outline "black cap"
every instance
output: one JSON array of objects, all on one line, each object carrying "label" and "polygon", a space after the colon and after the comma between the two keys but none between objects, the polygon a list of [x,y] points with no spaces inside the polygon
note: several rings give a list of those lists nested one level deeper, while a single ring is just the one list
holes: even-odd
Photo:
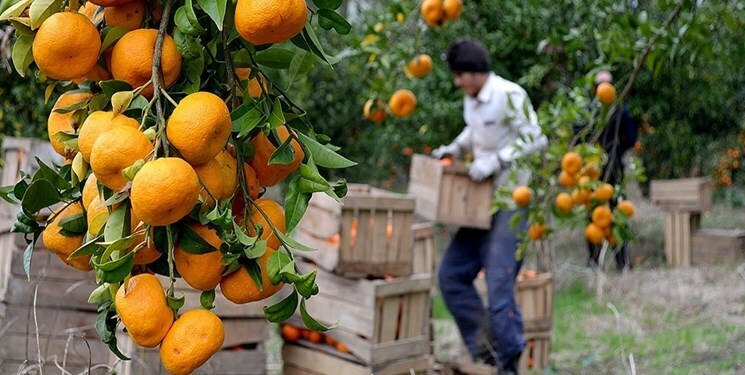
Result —
[{"label": "black cap", "polygon": [[448,49],[447,54],[447,61],[452,72],[463,72],[484,73],[490,71],[490,59],[487,50],[479,41],[468,38],[460,38],[453,43]]}]

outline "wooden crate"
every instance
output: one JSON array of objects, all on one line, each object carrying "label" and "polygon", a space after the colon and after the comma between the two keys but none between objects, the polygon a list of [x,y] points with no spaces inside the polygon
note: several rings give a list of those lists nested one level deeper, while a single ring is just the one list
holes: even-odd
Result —
[{"label": "wooden crate", "polygon": [[100,341],[95,329],[97,313],[52,308],[12,305],[0,302],[0,330],[5,330],[0,335],[0,373],[7,374],[25,371],[30,374],[47,373],[60,373],[59,366],[72,373],[79,373],[88,369],[89,362],[94,368],[92,374],[109,373],[109,348]]},{"label": "wooden crate", "polygon": [[[400,359],[428,354],[431,342],[430,331],[430,320],[432,276],[427,274],[415,275],[386,280],[347,279],[318,269],[317,281],[321,292],[307,301],[307,307],[311,314],[326,324],[338,323],[338,327],[325,333],[342,343],[364,364],[374,366]],[[303,326],[298,315],[290,320],[292,325]],[[309,264],[299,264],[301,270],[309,271]]]},{"label": "wooden crate", "polygon": [[552,274],[548,273],[537,274],[535,279],[522,280],[517,282],[515,298],[520,308],[524,324],[524,329],[525,333],[551,331],[552,326],[554,286]]},{"label": "wooden crate", "polygon": [[[550,363],[549,357],[550,353],[551,335],[550,331],[535,332],[525,333],[525,337],[526,345],[519,363],[519,374],[534,374],[541,373],[541,369],[547,367]],[[474,363],[469,357],[445,363],[442,373],[444,375],[492,375],[497,371],[494,367],[482,364]]]},{"label": "wooden crate", "polygon": [[350,185],[349,194],[340,203],[324,194],[318,192],[312,196],[306,213],[296,229],[296,240],[318,250],[313,252],[298,252],[299,255],[313,261],[325,270],[350,276],[405,276],[411,274],[411,240],[410,227],[413,221],[415,200],[408,196],[396,194],[364,185]]},{"label": "wooden crate", "polygon": [[418,223],[411,226],[413,238],[412,263],[412,274],[434,274],[436,264],[435,257],[435,250],[434,227],[434,223]]},{"label": "wooden crate", "polygon": [[650,199],[653,204],[667,210],[675,211],[702,212],[710,210],[712,206],[712,201],[713,185],[710,177],[702,178],[690,178],[667,180],[652,180],[650,187]]},{"label": "wooden crate", "polygon": [[469,227],[488,229],[491,225],[491,203],[494,198],[494,187],[491,179],[481,182],[475,182],[469,178],[466,167],[460,163],[455,163],[450,166],[442,166],[438,160],[424,155],[413,155],[410,172],[409,187],[409,193],[416,198],[416,214],[426,219],[440,223]]},{"label": "wooden crate", "polygon": [[356,361],[353,356],[335,352],[331,349],[327,350],[318,345],[309,345],[305,346],[294,344],[285,344],[282,351],[283,361],[283,374],[288,375],[334,375],[338,374],[351,375],[387,375],[422,374],[427,373],[434,363],[429,355],[422,355],[414,357],[396,360],[385,364],[373,366],[363,364]]},{"label": "wooden crate", "polygon": [[[269,338],[269,323],[263,319],[223,319],[225,330],[225,339],[222,350],[217,353],[192,374],[218,374],[231,375],[236,374],[253,375],[266,374],[266,354],[264,350],[264,342]],[[142,348],[135,344],[126,333],[120,332],[117,337],[121,351],[130,357],[131,361],[122,361],[111,355],[110,361],[116,364],[115,369],[119,375],[154,374],[168,374],[161,364],[158,348]]]},{"label": "wooden crate", "polygon": [[674,267],[686,267],[691,265],[692,245],[692,233],[700,227],[700,214],[683,211],[675,211],[666,213],[664,227],[664,250],[668,265]]},{"label": "wooden crate", "polygon": [[700,229],[693,233],[691,261],[693,265],[736,264],[745,260],[745,230],[735,229]]}]

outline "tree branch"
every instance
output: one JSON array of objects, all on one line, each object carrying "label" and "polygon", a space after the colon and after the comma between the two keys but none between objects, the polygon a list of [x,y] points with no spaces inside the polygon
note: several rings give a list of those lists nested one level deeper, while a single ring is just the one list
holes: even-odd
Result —
[{"label": "tree branch", "polygon": [[157,155],[157,151],[158,145],[162,145],[165,155],[168,156],[168,143],[165,138],[165,118],[163,106],[161,99],[161,89],[162,67],[161,65],[163,41],[165,37],[166,31],[170,18],[171,9],[173,4],[173,0],[167,0],[163,10],[161,21],[159,27],[155,45],[152,67],[151,79],[153,87],[153,99],[155,103],[156,111],[156,125],[158,129],[159,136],[156,145],[156,150],[155,154]]}]

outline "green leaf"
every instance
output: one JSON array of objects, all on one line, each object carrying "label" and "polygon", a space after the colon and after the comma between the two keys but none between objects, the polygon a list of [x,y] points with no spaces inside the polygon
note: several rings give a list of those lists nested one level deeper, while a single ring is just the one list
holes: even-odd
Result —
[{"label": "green leaf", "polygon": [[339,179],[333,188],[334,192],[337,197],[342,198],[346,196],[348,192],[347,182],[346,179]]},{"label": "green leaf", "polygon": [[103,283],[96,288],[92,291],[87,300],[88,304],[100,305],[106,302],[112,301],[111,293],[109,290],[109,283]]},{"label": "green leaf", "polygon": [[226,12],[227,0],[197,0],[197,2],[205,13],[207,13],[212,20],[220,31],[222,31],[223,24]]},{"label": "green leaf", "polygon": [[351,30],[352,26],[345,18],[335,11],[330,9],[319,9],[317,13],[319,17],[318,19],[318,23],[320,27],[326,30],[335,29],[338,34],[345,35],[349,34]]},{"label": "green leaf", "polygon": [[198,58],[201,54],[202,46],[194,37],[180,31],[180,29],[176,29],[173,35],[174,40],[176,44],[177,49],[184,59],[188,60],[192,60]]},{"label": "green leaf", "polygon": [[280,165],[285,165],[289,164],[293,162],[295,158],[295,150],[290,144],[293,138],[289,137],[272,153],[268,162],[269,165],[279,164]]},{"label": "green leaf", "polygon": [[68,259],[71,260],[79,257],[92,255],[98,251],[96,250],[102,249],[102,246],[98,244],[98,243],[103,236],[99,236],[92,239],[85,243],[68,256]]},{"label": "green leaf", "polygon": [[308,193],[302,193],[299,189],[298,184],[301,176],[294,176],[288,185],[288,189],[285,198],[285,213],[286,231],[291,233],[302,218],[308,207],[309,201],[312,195]]},{"label": "green leaf", "polygon": [[175,312],[176,312],[184,306],[185,302],[185,293],[180,293],[183,294],[179,297],[175,297],[167,296],[167,303],[170,308]]},{"label": "green leaf", "polygon": [[240,226],[233,220],[231,220],[233,227],[235,233],[240,243],[245,246],[251,246],[255,244],[257,239],[257,237],[252,237],[248,236]]},{"label": "green leaf", "polygon": [[307,45],[310,50],[324,61],[331,67],[338,62],[338,59],[327,55],[323,49],[321,44],[318,39],[313,29],[310,25],[306,25],[306,26],[303,30],[302,34]]},{"label": "green leaf", "polygon": [[196,254],[203,254],[215,251],[218,251],[204,239],[189,225],[179,225],[179,231],[178,246],[187,253]]},{"label": "green leaf", "polygon": [[260,257],[266,253],[267,247],[267,240],[256,241],[253,245],[248,246],[243,250],[247,258],[252,259],[256,259]]},{"label": "green leaf", "polygon": [[185,12],[188,20],[191,25],[200,33],[197,34],[203,34],[206,30],[200,24],[197,16],[193,6],[193,0],[185,0]]},{"label": "green leaf", "polygon": [[34,0],[29,9],[29,16],[31,21],[31,25],[32,29],[36,29],[49,17],[55,13],[62,11],[63,0]]},{"label": "green leaf", "polygon": [[295,82],[298,76],[304,76],[313,68],[314,56],[312,53],[305,51],[295,55],[292,60],[289,69],[290,83]]},{"label": "green leaf", "polygon": [[282,242],[284,244],[294,249],[305,252],[316,251],[316,249],[311,248],[307,246],[301,244],[285,234],[280,231],[274,233],[277,234]]},{"label": "green leaf", "polygon": [[319,291],[318,285],[315,282],[317,274],[317,270],[315,269],[310,272],[302,275],[293,282],[298,293],[306,299],[318,293]]},{"label": "green leaf", "polygon": [[40,179],[31,183],[26,190],[21,201],[21,206],[26,210],[33,213],[37,212],[43,208],[59,203],[62,199],[57,189],[48,180]]},{"label": "green leaf", "polygon": [[[264,116],[260,109],[256,107],[254,107],[237,120],[232,123],[237,124],[237,128],[233,127],[235,131],[239,131],[238,138],[243,137],[248,134],[261,123],[264,118]],[[254,102],[248,101],[252,103]]]},{"label": "green leaf", "polygon": [[357,165],[357,163],[349,160],[333,151],[327,147],[319,143],[314,139],[301,132],[296,132],[297,136],[312,156],[317,165],[327,168],[339,169],[340,168],[346,168]]},{"label": "green leaf", "polygon": [[14,67],[21,77],[25,77],[25,71],[33,61],[32,47],[33,37],[24,35],[21,35],[16,41],[13,46],[11,54]]},{"label": "green leaf", "polygon": [[278,250],[271,254],[267,263],[267,269],[266,271],[270,282],[275,285],[281,282],[281,276],[280,274],[283,268],[288,264],[292,263],[292,261],[288,255],[284,251]]},{"label": "green leaf", "polygon": [[274,323],[280,323],[285,321],[291,317],[297,309],[298,303],[298,293],[294,290],[289,296],[274,305],[264,307],[264,314],[267,320]]},{"label": "green leaf", "polygon": [[268,120],[271,128],[276,128],[285,124],[286,122],[282,109],[281,103],[279,99],[280,98],[276,98],[274,102],[272,112]]},{"label": "green leaf", "polygon": [[44,179],[50,182],[55,188],[59,190],[63,190],[70,187],[69,182],[65,178],[61,176],[53,169],[44,163],[36,156],[37,165],[39,166],[39,170],[34,176],[32,180],[34,181],[37,180]]},{"label": "green leaf", "polygon": [[320,9],[337,9],[342,5],[343,1],[344,0],[313,0],[313,3]]},{"label": "green leaf", "polygon": [[106,81],[99,82],[99,86],[107,97],[105,102],[108,102],[113,94],[120,91],[130,91],[133,89],[130,84],[123,81],[113,80]]},{"label": "green leaf", "polygon": [[180,6],[176,11],[174,15],[174,21],[178,30],[190,36],[195,37],[201,34],[206,31],[206,30],[201,27],[198,22],[193,23],[189,16],[188,11],[186,6]]},{"label": "green leaf", "polygon": [[34,249],[39,236],[42,232],[38,232],[33,235],[31,242],[29,243],[24,251],[23,257],[23,261],[24,271],[26,275],[28,280],[30,281],[30,274],[31,262],[33,254]]},{"label": "green leaf", "polygon": [[257,53],[255,58],[257,63],[275,69],[289,69],[292,60],[296,53],[287,49],[277,47],[273,47]]},{"label": "green leaf", "polygon": [[213,309],[215,307],[214,304],[215,296],[216,294],[214,289],[207,291],[203,291],[200,295],[200,303],[203,308],[209,310]]},{"label": "green leaf", "polygon": [[182,69],[187,79],[189,85],[183,88],[183,91],[188,94],[196,92],[200,90],[201,86],[201,75],[204,70],[204,58],[205,60],[204,54],[200,52],[199,56],[197,58],[189,60],[185,60],[182,65]]},{"label": "green leaf", "polygon": [[123,204],[118,207],[109,215],[104,228],[104,238],[105,242],[114,242],[129,234],[128,227],[130,223],[130,213],[127,205]]},{"label": "green leaf", "polygon": [[33,0],[23,0],[14,4],[6,9],[0,16],[0,21],[4,21],[9,20],[12,18],[18,17],[22,14],[25,9]]},{"label": "green leaf", "polygon": [[0,198],[11,204],[15,205],[20,203],[20,200],[15,196],[14,191],[14,185],[10,185],[6,186],[0,187]]},{"label": "green leaf", "polygon": [[100,54],[104,54],[107,50],[115,45],[118,40],[126,34],[129,30],[123,27],[118,26],[116,27],[107,27],[103,29],[101,33],[105,35],[100,50]]},{"label": "green leaf", "polygon": [[323,332],[336,328],[338,325],[338,323],[334,323],[333,325],[329,326],[325,326],[320,323],[308,313],[305,304],[305,300],[304,298],[300,305],[300,310],[302,319],[306,327],[313,330]]},{"label": "green leaf", "polygon": [[96,265],[96,274],[102,281],[110,283],[117,283],[123,281],[131,272],[134,266],[134,253],[129,253],[122,258],[104,263],[105,264]]},{"label": "green leaf", "polygon": [[87,232],[87,222],[84,213],[78,213],[76,214],[68,215],[60,220],[59,223],[63,230],[69,233],[75,234],[79,234]]}]

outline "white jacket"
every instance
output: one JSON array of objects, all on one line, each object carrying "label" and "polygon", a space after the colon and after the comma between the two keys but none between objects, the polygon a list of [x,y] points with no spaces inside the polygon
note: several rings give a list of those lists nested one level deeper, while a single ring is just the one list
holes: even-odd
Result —
[{"label": "white jacket", "polygon": [[[464,96],[464,118],[466,127],[448,148],[458,149],[457,154],[462,155],[466,152],[471,152],[476,160],[496,153],[502,165],[506,165],[519,158],[546,149],[547,139],[539,127],[537,116],[524,89],[516,84],[491,73],[484,86],[476,97]],[[499,186],[508,184],[510,168],[503,167],[495,176],[495,185]],[[523,185],[530,179],[530,172],[526,170],[518,171],[518,182]]]}]

